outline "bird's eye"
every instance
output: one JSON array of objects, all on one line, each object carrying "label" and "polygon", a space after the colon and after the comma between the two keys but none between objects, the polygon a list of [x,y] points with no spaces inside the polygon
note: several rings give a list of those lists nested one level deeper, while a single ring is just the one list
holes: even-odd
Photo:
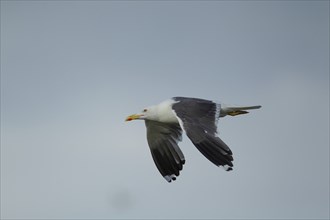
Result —
[{"label": "bird's eye", "polygon": [[147,112],[147,109],[143,109],[143,112]]}]

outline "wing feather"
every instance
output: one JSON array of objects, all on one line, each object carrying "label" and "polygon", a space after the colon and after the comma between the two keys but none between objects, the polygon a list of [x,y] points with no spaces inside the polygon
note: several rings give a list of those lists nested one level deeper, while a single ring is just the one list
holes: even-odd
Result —
[{"label": "wing feather", "polygon": [[183,128],[189,138],[199,151],[209,160],[213,163],[218,166],[222,166],[227,167],[227,171],[231,170],[233,166],[232,160],[233,162],[232,152],[228,146],[217,136],[217,127],[216,122],[218,121],[218,117],[220,113],[220,104],[207,100],[193,98],[176,97],[173,99],[177,102],[173,104],[172,108],[179,119],[182,122]]},{"label": "wing feather", "polygon": [[177,143],[181,140],[182,135],[182,131],[181,127],[177,124],[169,124],[148,120],[144,120],[147,128],[147,139],[150,150],[154,161],[159,171],[164,178],[169,182],[176,179],[182,169],[185,162],[184,156]]}]

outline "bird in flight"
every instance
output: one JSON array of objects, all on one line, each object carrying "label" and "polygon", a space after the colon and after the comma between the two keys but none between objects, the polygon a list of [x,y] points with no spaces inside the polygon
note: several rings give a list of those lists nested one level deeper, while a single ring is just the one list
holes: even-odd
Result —
[{"label": "bird in flight", "polygon": [[162,176],[169,182],[176,179],[185,164],[185,158],[178,145],[182,138],[183,131],[200,152],[210,161],[217,166],[222,166],[227,172],[233,169],[233,159],[232,152],[228,146],[218,137],[217,128],[217,124],[220,117],[230,116],[234,116],[248,113],[248,110],[261,108],[261,105],[241,107],[230,107],[223,104],[208,100],[196,98],[180,97],[174,97],[157,104],[143,109],[141,113],[131,115],[126,118],[126,122],[138,119],[144,120],[147,130],[147,139],[154,162]]}]

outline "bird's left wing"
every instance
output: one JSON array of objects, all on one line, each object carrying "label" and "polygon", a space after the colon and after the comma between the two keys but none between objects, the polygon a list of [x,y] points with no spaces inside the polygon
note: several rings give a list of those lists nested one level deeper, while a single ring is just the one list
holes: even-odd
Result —
[{"label": "bird's left wing", "polygon": [[228,146],[218,137],[217,132],[217,123],[220,113],[220,105],[214,102],[206,100],[193,98],[188,98],[176,97],[175,100],[177,101],[172,107],[181,124],[187,135],[192,142],[203,155],[209,160],[213,163],[218,166],[223,166],[227,171],[232,170],[233,165],[232,160],[233,162],[232,152]]},{"label": "bird's left wing", "polygon": [[182,130],[179,124],[167,124],[155,121],[145,120],[147,131],[147,139],[153,159],[159,171],[164,178],[169,182],[176,179],[176,176],[179,176],[179,172],[182,170],[185,159],[183,154],[178,145],[178,143],[182,138]]}]

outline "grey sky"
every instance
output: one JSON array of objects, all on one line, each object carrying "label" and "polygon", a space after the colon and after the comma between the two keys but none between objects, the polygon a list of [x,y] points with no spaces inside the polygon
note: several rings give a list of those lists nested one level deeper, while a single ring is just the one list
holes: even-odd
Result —
[{"label": "grey sky", "polygon": [[[1,1],[1,219],[26,218],[93,218],[227,218],[287,218],[329,219],[329,1],[319,1],[119,1]],[[177,181],[169,184],[160,175],[152,160],[146,141],[144,122],[124,122],[125,116],[138,112],[146,106],[160,102],[173,96],[187,96],[217,100],[228,104],[247,105],[261,104],[263,108],[242,116],[226,118],[219,121],[219,135],[232,149],[234,156],[234,170],[228,173],[212,164],[204,158],[186,137],[180,145],[187,162]]]}]

